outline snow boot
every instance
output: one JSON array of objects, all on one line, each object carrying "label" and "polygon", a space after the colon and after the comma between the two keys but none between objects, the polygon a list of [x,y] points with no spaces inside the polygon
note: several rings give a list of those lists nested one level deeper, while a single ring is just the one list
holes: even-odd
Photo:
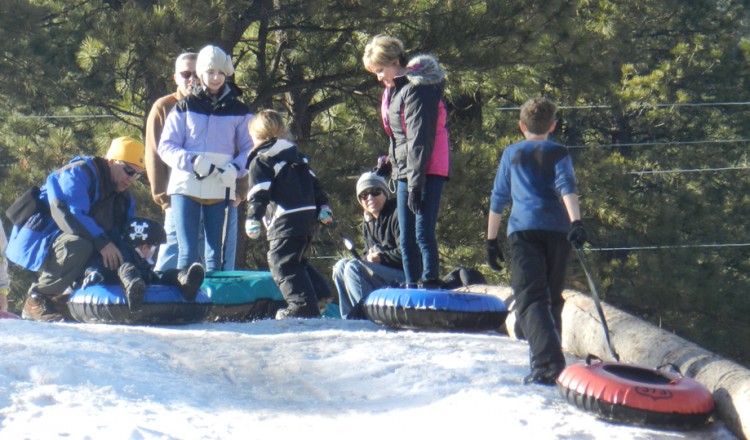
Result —
[{"label": "snow boot", "polygon": [[565,363],[548,363],[532,369],[531,373],[523,378],[523,385],[536,384],[550,386],[556,385],[557,378],[565,368]]},{"label": "snow boot", "polygon": [[83,280],[82,280],[80,288],[83,289],[89,286],[101,284],[104,282],[104,276],[97,270],[92,268],[88,268],[85,272]]},{"label": "snow boot", "polygon": [[188,301],[194,301],[205,278],[205,271],[203,267],[200,263],[194,263],[187,268],[180,270],[177,276],[177,281],[183,298]]},{"label": "snow boot", "polygon": [[32,291],[24,304],[22,311],[22,319],[47,322],[58,322],[68,320],[72,320],[66,304],[70,296],[62,294],[53,296],[40,294]]},{"label": "snow boot", "polygon": [[128,307],[131,312],[139,310],[142,306],[145,295],[146,289],[147,288],[145,282],[141,277],[140,271],[131,263],[126,263],[122,264],[118,270],[118,274],[127,299]]}]

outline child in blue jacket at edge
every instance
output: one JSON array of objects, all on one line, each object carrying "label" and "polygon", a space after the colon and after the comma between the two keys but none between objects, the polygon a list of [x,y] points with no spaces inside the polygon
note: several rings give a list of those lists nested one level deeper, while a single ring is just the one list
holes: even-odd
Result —
[{"label": "child in blue jacket at edge", "polygon": [[[248,129],[254,145],[248,158],[249,177],[248,216],[245,226],[247,236],[251,239],[259,239],[261,232],[261,219],[266,218],[267,237],[269,241],[268,262],[270,271],[288,306],[277,311],[276,319],[320,317],[321,309],[334,298],[325,279],[309,263],[306,256],[311,246],[313,236],[319,228],[319,223],[326,224],[334,220],[325,194],[319,181],[309,166],[307,158],[299,152],[295,144],[284,138],[286,131],[282,116],[274,110],[262,110],[250,121]],[[266,209],[270,204],[273,212],[266,216]]]},{"label": "child in blue jacket at edge", "polygon": [[565,364],[561,341],[561,315],[564,302],[562,295],[566,268],[572,245],[580,249],[587,240],[586,230],[582,225],[573,164],[567,147],[548,140],[549,134],[555,130],[557,106],[546,98],[535,98],[527,101],[521,108],[519,126],[526,139],[504,149],[491,194],[486,246],[488,262],[492,269],[501,270],[500,262],[504,260],[497,238],[503,210],[511,203],[507,233],[511,256],[511,286],[514,293],[517,321],[530,346],[530,374],[524,378],[523,384],[554,385]]}]

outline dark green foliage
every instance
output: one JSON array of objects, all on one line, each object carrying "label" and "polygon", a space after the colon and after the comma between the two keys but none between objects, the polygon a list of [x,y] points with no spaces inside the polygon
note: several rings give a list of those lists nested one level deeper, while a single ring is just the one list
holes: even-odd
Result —
[{"label": "dark green foliage", "polygon": [[[489,194],[502,149],[520,139],[517,107],[530,97],[545,95],[562,105],[555,139],[572,147],[584,217],[594,251],[587,251],[605,300],[720,353],[749,364],[750,246],[708,247],[704,245],[750,243],[750,179],[746,138],[750,140],[750,105],[689,105],[693,103],[749,102],[746,1],[588,1],[584,2],[500,0],[401,1],[315,0],[172,0],[87,2],[0,0],[0,35],[3,41],[0,92],[4,105],[0,113],[0,207],[7,207],[19,193],[77,154],[102,154],[112,138],[125,134],[140,137],[151,102],[174,88],[170,78],[175,56],[214,43],[232,53],[237,72],[234,81],[245,90],[244,100],[254,109],[272,107],[288,113],[291,130],[330,194],[338,231],[323,229],[315,248],[313,263],[327,275],[337,256],[343,256],[340,233],[359,241],[361,213],[354,196],[355,179],[385,153],[388,143],[378,118],[380,86],[362,66],[361,55],[367,40],[379,32],[401,37],[411,55],[427,51],[437,56],[449,74],[446,95],[451,115],[452,176],[445,188],[438,230],[443,273],[459,265],[479,267],[492,283],[509,281],[509,271],[491,272],[483,260]],[[245,267],[265,269],[266,243],[239,241]],[[33,276],[15,268],[11,299],[16,311]],[[136,185],[139,215],[160,218],[145,183]],[[586,290],[581,271],[571,259],[569,286]]]}]

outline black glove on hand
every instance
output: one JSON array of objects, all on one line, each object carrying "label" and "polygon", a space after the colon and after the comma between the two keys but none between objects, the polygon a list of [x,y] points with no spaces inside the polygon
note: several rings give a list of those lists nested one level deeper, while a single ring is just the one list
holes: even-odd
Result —
[{"label": "black glove on hand", "polygon": [[577,249],[581,249],[587,241],[587,233],[581,221],[577,220],[571,223],[571,228],[567,236],[568,241]]},{"label": "black glove on hand", "polygon": [[418,215],[421,211],[422,203],[422,193],[420,189],[414,189],[408,192],[408,196],[407,205],[411,212]]},{"label": "black glove on hand", "polygon": [[500,263],[505,261],[499,244],[496,238],[486,240],[486,244],[487,260],[489,265],[493,270],[498,271],[502,271],[502,264]]},{"label": "black glove on hand", "polygon": [[389,179],[391,175],[392,171],[392,166],[389,160],[389,156],[380,156],[378,159],[377,165],[374,170],[377,175],[386,178],[384,179]]}]

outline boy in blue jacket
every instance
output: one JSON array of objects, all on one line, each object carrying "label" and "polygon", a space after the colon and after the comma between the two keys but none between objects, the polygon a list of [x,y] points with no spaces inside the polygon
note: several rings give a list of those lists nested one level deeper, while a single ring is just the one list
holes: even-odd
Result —
[{"label": "boy in blue jacket", "polygon": [[561,314],[564,301],[562,295],[567,261],[571,252],[570,242],[579,249],[586,241],[586,232],[580,220],[580,210],[572,161],[567,148],[547,139],[556,127],[556,105],[543,97],[528,100],[521,108],[519,126],[526,139],[504,149],[491,194],[486,247],[489,266],[500,271],[503,258],[497,238],[503,212],[507,205],[511,205],[507,232],[511,255],[511,283],[514,294],[518,323],[529,344],[530,350],[530,374],[523,379],[525,384],[553,385],[566,365],[561,344]]}]

